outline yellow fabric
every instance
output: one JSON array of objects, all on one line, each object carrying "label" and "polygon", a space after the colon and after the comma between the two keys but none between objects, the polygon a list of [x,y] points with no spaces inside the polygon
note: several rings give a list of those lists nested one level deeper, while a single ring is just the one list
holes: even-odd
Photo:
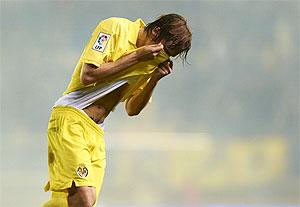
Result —
[{"label": "yellow fabric", "polygon": [[[45,187],[45,191],[52,191],[57,194],[60,194],[72,185],[73,180],[76,186],[91,186],[96,188],[97,197],[98,197],[102,183],[106,164],[105,145],[103,130],[83,112],[75,108],[67,106],[59,106],[53,108],[48,126],[48,167],[50,176],[49,181]],[[64,199],[56,199],[59,202]]]},{"label": "yellow fabric", "polygon": [[[93,64],[98,67],[103,63],[116,61],[121,57],[134,51],[137,50],[136,43],[139,30],[145,26],[144,22],[140,19],[138,19],[134,22],[127,19],[113,17],[100,22],[93,33],[91,38],[84,50],[74,70],[71,81],[64,93],[65,94],[87,87],[95,86],[98,83],[95,83],[85,86],[81,83],[80,78],[81,71],[83,63]],[[112,83],[125,78],[135,76],[142,76],[139,80],[139,86],[135,83],[129,83],[131,87],[130,93],[133,93],[137,88],[141,88],[147,81],[150,76],[149,75],[154,71],[158,64],[164,62],[170,58],[163,50],[157,57],[152,60],[141,62],[103,81],[111,84]],[[103,51],[98,51],[93,48],[99,39],[100,34],[105,34],[109,37],[108,41],[103,44],[105,46]],[[126,94],[127,98],[130,94]]]}]

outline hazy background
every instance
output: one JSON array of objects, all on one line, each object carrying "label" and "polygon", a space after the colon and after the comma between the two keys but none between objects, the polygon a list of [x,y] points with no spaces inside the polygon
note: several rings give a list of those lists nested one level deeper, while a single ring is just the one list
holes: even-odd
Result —
[{"label": "hazy background", "polygon": [[47,154],[46,129],[51,107],[67,86],[76,63],[95,26],[102,20],[112,16],[124,17],[134,20],[141,17],[146,23],[152,21],[160,14],[175,12],[186,17],[193,31],[193,46],[188,57],[190,65],[183,66],[179,60],[175,65],[174,73],[162,80],[154,94],[153,101],[139,117],[127,118],[122,105],[106,120],[107,163],[107,172],[98,206],[112,207],[123,206],[154,206],[158,207],[179,206],[299,206],[299,8],[299,1],[84,1],[1,1],[1,195],[1,206],[40,206],[50,195],[42,191],[47,179]]}]

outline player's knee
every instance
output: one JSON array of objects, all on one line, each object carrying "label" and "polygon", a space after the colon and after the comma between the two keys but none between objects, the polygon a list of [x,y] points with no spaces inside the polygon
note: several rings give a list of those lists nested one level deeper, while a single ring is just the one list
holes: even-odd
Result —
[{"label": "player's knee", "polygon": [[[79,207],[77,206],[84,207],[92,207],[95,203],[96,202],[95,195],[89,194],[83,193],[85,194],[75,195],[73,196],[68,198],[68,201],[69,207]],[[74,197],[75,196],[77,197]]]},{"label": "player's knee", "polygon": [[85,194],[81,196],[80,205],[78,206],[87,207],[92,207],[95,203],[96,202],[95,195],[91,193],[87,194]]},{"label": "player's knee", "polygon": [[86,207],[93,207],[93,205],[94,205],[96,201],[94,197],[90,195],[89,195],[85,197],[84,197],[79,201],[79,205],[75,205],[77,206]]},{"label": "player's knee", "polygon": [[96,202],[96,191],[94,187],[77,187],[75,192],[69,194],[68,199],[68,201],[69,207],[79,207],[77,206],[84,207],[92,207]]}]

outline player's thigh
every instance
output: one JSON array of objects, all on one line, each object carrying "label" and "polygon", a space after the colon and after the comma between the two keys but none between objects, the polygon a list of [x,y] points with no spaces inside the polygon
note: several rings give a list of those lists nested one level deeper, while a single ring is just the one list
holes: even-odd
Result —
[{"label": "player's thigh", "polygon": [[70,188],[73,182],[75,182],[77,186],[94,186],[94,177],[91,164],[90,144],[86,141],[89,137],[89,131],[80,119],[81,118],[73,114],[67,113],[63,114],[59,113],[52,117],[53,121],[51,119],[48,128],[48,143],[50,182],[50,190],[54,191],[58,191]]}]

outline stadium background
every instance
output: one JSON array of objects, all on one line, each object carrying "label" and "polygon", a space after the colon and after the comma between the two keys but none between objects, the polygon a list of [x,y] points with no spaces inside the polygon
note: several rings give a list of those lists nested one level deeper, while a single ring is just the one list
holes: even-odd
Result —
[{"label": "stadium background", "polygon": [[189,58],[190,65],[177,62],[173,73],[158,85],[153,101],[139,117],[128,118],[123,110],[123,106],[119,106],[106,122],[108,157],[107,173],[98,206],[112,207],[123,206],[154,206],[158,207],[181,206],[299,206],[299,1],[29,1],[1,1],[1,195],[1,206],[38,206],[50,196],[41,189],[47,179],[47,156],[46,129],[50,108],[65,88],[81,52],[98,22],[112,16],[124,17],[134,20],[141,17],[145,22],[153,21],[159,14],[174,12],[187,17],[193,32],[193,44]]}]

